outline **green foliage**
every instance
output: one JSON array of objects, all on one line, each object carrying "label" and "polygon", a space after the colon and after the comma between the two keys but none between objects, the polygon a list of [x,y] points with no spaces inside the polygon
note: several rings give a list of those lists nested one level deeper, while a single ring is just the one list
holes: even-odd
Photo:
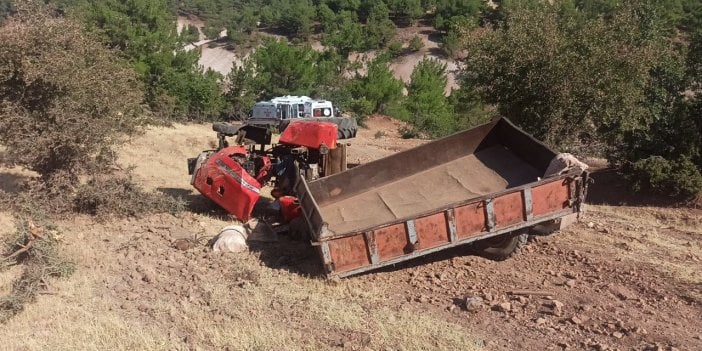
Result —
[{"label": "green foliage", "polygon": [[357,20],[355,13],[347,11],[342,11],[336,18],[334,23],[330,25],[325,36],[322,41],[324,45],[334,48],[342,57],[346,58],[352,51],[360,51],[365,49],[365,35],[363,26]]},{"label": "green foliage", "polygon": [[683,16],[681,24],[688,32],[693,33],[700,33],[702,30],[702,1],[696,0],[682,0]]},{"label": "green foliage", "polygon": [[466,84],[462,84],[460,88],[453,90],[448,98],[451,106],[453,107],[456,121],[456,130],[462,130],[467,129],[489,122],[492,118],[494,114],[491,107],[485,104],[476,89]]},{"label": "green foliage", "polygon": [[411,81],[407,87],[408,93],[407,99],[405,105],[411,117],[412,124],[421,130],[426,132],[433,136],[441,136],[455,131],[456,127],[456,123],[453,113],[453,109],[444,93],[447,84],[446,65],[434,59],[424,58],[415,68],[411,76]]},{"label": "green foliage", "polygon": [[291,33],[298,37],[308,37],[311,33],[312,22],[316,14],[316,9],[310,0],[273,0],[271,6],[275,8],[279,13],[279,18],[278,27],[287,33]]},{"label": "green foliage", "polygon": [[327,33],[336,28],[337,28],[337,22],[336,24],[337,17],[336,13],[325,3],[318,4],[317,13],[317,17],[320,23],[322,30]]},{"label": "green foliage", "polygon": [[401,43],[397,41],[393,41],[388,45],[387,50],[388,54],[393,58],[397,58],[403,54],[404,50]]},{"label": "green foliage", "polygon": [[218,39],[220,34],[222,30],[222,27],[220,27],[212,25],[207,25],[202,28],[202,30],[206,39],[209,39],[214,40]]},{"label": "green foliage", "polygon": [[485,1],[479,0],[436,0],[435,18],[434,25],[438,30],[448,31],[453,23],[468,22],[477,24],[481,14],[486,8]]},{"label": "green foliage", "polygon": [[380,55],[367,64],[367,73],[365,76],[357,75],[350,85],[350,89],[354,98],[361,103],[357,107],[364,107],[356,111],[360,114],[379,113],[384,112],[388,105],[402,98],[403,85],[401,81],[395,78],[389,66],[389,57],[386,55]]},{"label": "green foliage", "polygon": [[424,14],[424,9],[422,5],[421,0],[385,0],[386,3],[396,23],[403,24],[410,24],[414,20],[419,18]]},{"label": "green foliage", "polygon": [[561,149],[591,154],[601,152],[607,155],[612,163],[621,167],[639,189],[647,188],[672,194],[690,195],[701,190],[700,172],[702,168],[700,131],[702,127],[697,100],[686,97],[699,80],[694,73],[699,54],[694,36],[686,59],[670,38],[679,11],[675,5],[664,10],[662,2],[613,1],[581,2],[577,7],[565,2],[552,5],[537,2],[511,5],[496,29],[471,42],[462,84],[469,96],[477,93],[487,102],[495,104],[499,112],[508,117],[536,136]]},{"label": "green foliage", "polygon": [[[110,46],[120,50],[123,56],[131,62],[145,84],[146,102],[162,116],[173,119],[191,119],[206,120],[219,116],[223,102],[219,88],[220,77],[212,72],[203,72],[198,65],[199,52],[183,52],[181,41],[175,32],[174,17],[164,0],[149,1],[145,0],[110,0],[104,1],[86,0],[77,10],[78,15],[98,33],[102,35]],[[163,106],[163,102],[174,102],[176,106]],[[206,35],[212,36],[206,27]],[[167,116],[165,112],[173,113]]]},{"label": "green foliage", "polygon": [[409,43],[409,48],[411,51],[415,51],[415,52],[420,50],[424,47],[424,43],[422,39],[419,37],[415,35],[411,40]]},{"label": "green foliage", "polygon": [[633,181],[635,191],[646,190],[650,190],[672,196],[693,196],[699,193],[702,189],[702,176],[699,165],[695,165],[691,160],[685,157],[675,160],[669,160],[660,156],[651,156],[634,162],[627,170],[629,179]]},{"label": "green foliage", "polygon": [[252,105],[252,101],[269,99],[276,96],[291,95],[303,95],[316,96],[321,94],[338,75],[338,57],[329,53],[320,53],[307,46],[294,46],[284,41],[269,39],[259,48],[252,55],[242,66],[234,67],[229,76],[229,87],[227,97],[235,110],[242,111]]},{"label": "green foliage", "polygon": [[365,28],[366,42],[366,48],[382,48],[386,46],[394,36],[396,29],[394,24],[389,18],[389,10],[385,4],[381,1],[378,1],[371,7]]},{"label": "green foliage", "polygon": [[69,187],[76,184],[80,175],[106,169],[114,162],[113,147],[120,143],[125,135],[133,134],[144,121],[138,117],[140,113],[141,88],[135,73],[95,36],[85,32],[77,22],[64,18],[54,18],[45,7],[30,2],[18,5],[18,14],[12,25],[0,29],[0,143],[6,147],[5,161],[23,166],[39,173],[46,185],[56,185],[55,192],[65,191],[59,184]]},{"label": "green foliage", "polygon": [[187,26],[183,28],[181,33],[180,34],[180,41],[184,43],[188,43],[197,42],[199,39],[199,32],[196,26],[188,25]]},{"label": "green foliage", "polygon": [[[500,113],[512,119],[537,137],[557,146],[582,145],[615,140],[618,131],[636,128],[647,122],[646,107],[640,103],[646,99],[645,88],[649,80],[648,71],[656,65],[658,47],[656,43],[642,42],[637,18],[634,9],[624,10],[609,21],[599,18],[591,19],[559,15],[561,6],[542,5],[537,7],[518,7],[509,14],[506,25],[469,44],[469,55],[466,61],[465,84],[476,87],[487,102],[497,104]],[[611,55],[615,51],[622,55]]]}]

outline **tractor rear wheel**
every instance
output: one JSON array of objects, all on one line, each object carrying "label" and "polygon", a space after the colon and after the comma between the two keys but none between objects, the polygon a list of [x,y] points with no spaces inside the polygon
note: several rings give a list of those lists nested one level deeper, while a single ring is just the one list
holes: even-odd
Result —
[{"label": "tractor rear wheel", "polygon": [[528,239],[528,230],[526,229],[520,231],[508,233],[480,241],[476,245],[480,255],[489,259],[500,261],[505,260],[519,253],[527,243]]}]

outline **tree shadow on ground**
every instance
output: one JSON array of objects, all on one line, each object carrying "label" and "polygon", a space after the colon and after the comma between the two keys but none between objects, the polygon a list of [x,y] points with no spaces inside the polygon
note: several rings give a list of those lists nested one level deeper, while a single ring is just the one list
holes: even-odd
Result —
[{"label": "tree shadow on ground", "polygon": [[12,194],[16,194],[22,191],[25,181],[29,179],[29,177],[18,174],[5,172],[0,172],[0,191],[5,193]]},{"label": "tree shadow on ground", "polygon": [[590,204],[597,205],[624,206],[643,206],[674,207],[683,206],[684,202],[682,199],[644,191],[634,192],[632,189],[632,183],[621,175],[616,169],[611,168],[595,169],[590,174],[592,181],[588,188],[588,192],[586,202]]},{"label": "tree shadow on ground", "polygon": [[231,216],[228,212],[209,199],[194,191],[189,189],[160,187],[156,190],[174,198],[183,200],[186,206],[186,210],[196,214],[205,215],[218,220],[230,220]]},{"label": "tree shadow on ground", "polygon": [[272,269],[281,270],[296,274],[303,276],[314,277],[322,277],[324,273],[322,267],[322,263],[314,247],[310,245],[309,241],[302,241],[292,239],[281,233],[278,241],[272,242],[248,242],[250,251],[257,253],[261,262],[266,266]]}]

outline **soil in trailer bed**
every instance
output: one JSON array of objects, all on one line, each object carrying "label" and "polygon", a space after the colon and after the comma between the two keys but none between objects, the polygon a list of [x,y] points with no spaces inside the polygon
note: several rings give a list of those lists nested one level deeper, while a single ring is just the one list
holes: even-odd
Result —
[{"label": "soil in trailer bed", "polygon": [[493,146],[435,167],[423,172],[411,175],[368,191],[339,201],[320,204],[320,211],[328,223],[330,230],[337,233],[345,233],[370,227],[421,214],[440,207],[536,181],[541,174],[532,166],[503,146]]}]

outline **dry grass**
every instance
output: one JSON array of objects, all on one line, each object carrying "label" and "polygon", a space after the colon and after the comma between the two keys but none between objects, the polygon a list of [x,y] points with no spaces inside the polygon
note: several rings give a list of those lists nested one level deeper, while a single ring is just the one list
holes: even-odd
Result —
[{"label": "dry grass", "polygon": [[[201,286],[205,292],[205,305],[193,303],[185,295],[175,300],[169,296],[156,297],[148,302],[153,311],[149,315],[119,308],[124,301],[105,287],[105,282],[118,280],[130,273],[135,267],[118,263],[114,247],[104,247],[104,240],[115,241],[130,238],[133,233],[117,232],[132,222],[128,219],[113,223],[94,223],[86,217],[61,224],[64,231],[73,230],[72,239],[62,249],[78,263],[77,273],[67,280],[49,282],[56,295],[42,295],[21,314],[10,320],[0,331],[6,349],[39,350],[49,348],[60,350],[79,349],[133,349],[156,350],[191,349],[273,350],[317,350],[337,348],[411,350],[444,349],[479,350],[479,343],[462,328],[430,313],[423,314],[395,308],[391,299],[392,287],[379,285],[370,289],[351,279],[335,283],[262,266],[257,254],[247,253],[237,256],[213,256],[213,261],[221,257],[227,264],[223,279],[216,270],[208,270]],[[226,222],[205,217],[194,217],[204,227],[216,227]],[[155,253],[163,244],[151,238],[155,246],[144,249]],[[169,285],[177,282],[164,280],[158,284]],[[165,247],[164,257],[170,248]]]}]

